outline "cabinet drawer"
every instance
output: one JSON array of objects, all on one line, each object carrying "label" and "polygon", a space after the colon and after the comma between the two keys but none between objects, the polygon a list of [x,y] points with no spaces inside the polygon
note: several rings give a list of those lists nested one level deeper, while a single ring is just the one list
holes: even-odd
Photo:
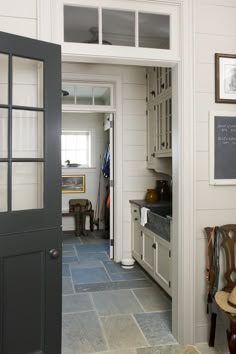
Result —
[{"label": "cabinet drawer", "polygon": [[140,224],[140,208],[138,206],[132,205],[131,208],[131,212],[132,220],[135,222],[139,222]]}]

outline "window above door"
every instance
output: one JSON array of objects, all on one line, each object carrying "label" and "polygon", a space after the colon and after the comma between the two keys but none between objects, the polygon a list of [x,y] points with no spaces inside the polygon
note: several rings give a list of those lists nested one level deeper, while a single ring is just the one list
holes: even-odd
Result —
[{"label": "window above door", "polygon": [[180,8],[180,0],[164,1],[118,0],[100,0],[98,5],[92,0],[52,0],[51,19],[52,40],[62,45],[63,61],[77,61],[79,57],[85,58],[85,62],[93,62],[99,58],[106,58],[108,63],[114,64],[114,59],[118,60],[123,58],[123,62],[127,64],[130,59],[139,60],[139,65],[144,65],[140,60],[163,60],[174,61],[179,60]]},{"label": "window above door", "polygon": [[131,11],[116,9],[101,8],[65,5],[64,8],[64,42],[69,42],[89,44],[95,44],[151,48],[164,49],[170,49],[170,15],[166,14],[135,11]]}]

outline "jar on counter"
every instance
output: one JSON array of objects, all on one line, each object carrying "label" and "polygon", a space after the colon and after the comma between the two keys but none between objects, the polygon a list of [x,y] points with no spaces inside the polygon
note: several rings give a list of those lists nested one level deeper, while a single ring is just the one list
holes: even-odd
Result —
[{"label": "jar on counter", "polygon": [[147,191],[145,197],[145,201],[149,203],[156,203],[158,200],[158,194],[156,189],[147,189]]}]

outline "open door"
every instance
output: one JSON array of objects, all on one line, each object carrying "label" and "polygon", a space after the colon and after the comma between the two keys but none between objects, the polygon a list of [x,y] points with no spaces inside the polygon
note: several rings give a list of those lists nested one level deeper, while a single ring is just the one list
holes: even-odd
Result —
[{"label": "open door", "polygon": [[0,32],[0,199],[0,354],[61,354],[61,177],[60,154],[61,114],[61,61],[60,46]]},{"label": "open door", "polygon": [[110,124],[109,132],[110,150],[110,258],[114,260],[114,160],[113,162],[114,156],[114,113],[110,113],[110,118],[109,116]]}]

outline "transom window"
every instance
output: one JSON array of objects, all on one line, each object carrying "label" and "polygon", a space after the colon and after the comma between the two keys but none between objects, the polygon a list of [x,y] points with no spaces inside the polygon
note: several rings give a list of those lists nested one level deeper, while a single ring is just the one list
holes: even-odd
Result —
[{"label": "transom window", "polygon": [[62,166],[77,167],[91,167],[91,132],[87,131],[62,131],[62,150],[61,152]]}]

